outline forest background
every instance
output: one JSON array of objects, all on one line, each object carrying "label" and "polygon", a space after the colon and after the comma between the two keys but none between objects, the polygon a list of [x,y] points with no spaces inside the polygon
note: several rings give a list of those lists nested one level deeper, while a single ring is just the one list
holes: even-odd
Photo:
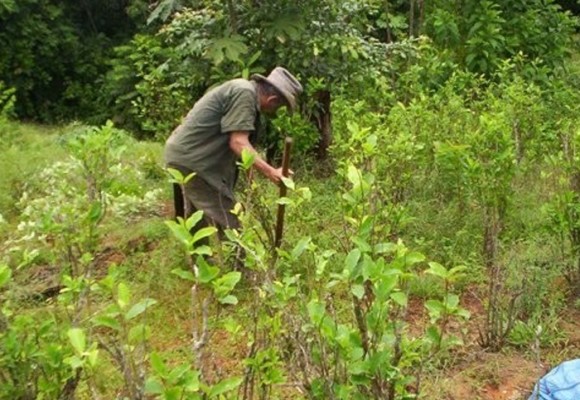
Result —
[{"label": "forest background", "polygon": [[[80,1],[0,0],[0,238],[0,397],[5,399],[144,398],[177,399],[219,398],[402,399],[527,399],[535,381],[552,366],[578,356],[580,345],[580,61],[578,57],[578,2],[545,0],[486,1],[292,0],[157,0],[84,0]],[[171,220],[169,181],[182,182],[185,177],[168,174],[161,162],[162,142],[194,103],[207,89],[227,79],[268,72],[278,64],[298,75],[305,88],[298,114],[282,113],[268,124],[261,146],[267,159],[279,164],[284,136],[292,136],[294,180],[284,181],[289,195],[279,198],[275,187],[243,173],[239,189],[244,230],[211,247],[198,245],[204,237],[215,237],[213,228],[190,234],[199,213],[184,221]],[[274,245],[276,207],[287,207],[285,239],[280,249]],[[231,253],[241,245],[246,251],[244,274],[230,266]],[[250,171],[252,157],[243,157],[239,168]],[[214,252],[211,266],[199,256]]]}]

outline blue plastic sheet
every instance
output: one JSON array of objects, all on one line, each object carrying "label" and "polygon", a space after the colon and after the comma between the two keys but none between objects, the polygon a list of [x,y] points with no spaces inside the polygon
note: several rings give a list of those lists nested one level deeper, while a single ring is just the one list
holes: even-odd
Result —
[{"label": "blue plastic sheet", "polygon": [[539,380],[535,387],[534,391],[528,400],[580,400],[580,358],[562,363],[553,369],[547,374]]}]

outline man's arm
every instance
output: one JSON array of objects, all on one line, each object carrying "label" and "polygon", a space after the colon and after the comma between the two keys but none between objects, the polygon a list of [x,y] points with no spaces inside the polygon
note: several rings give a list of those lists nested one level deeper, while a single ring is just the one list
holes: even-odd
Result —
[{"label": "man's arm", "polygon": [[241,131],[231,132],[230,135],[229,146],[235,154],[241,157],[242,151],[245,149],[255,156],[255,160],[253,166],[274,183],[279,184],[283,176],[282,172],[282,168],[275,168],[273,167],[260,157],[255,149],[249,141],[249,132]]}]

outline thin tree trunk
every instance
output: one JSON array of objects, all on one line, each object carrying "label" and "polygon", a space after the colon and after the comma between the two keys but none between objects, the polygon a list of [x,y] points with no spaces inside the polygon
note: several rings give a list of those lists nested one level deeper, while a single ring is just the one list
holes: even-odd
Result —
[{"label": "thin tree trunk", "polygon": [[94,34],[97,34],[98,32],[96,25],[93,18],[91,10],[89,6],[85,0],[82,0],[81,3],[86,13],[91,28]]},{"label": "thin tree trunk", "polygon": [[425,12],[424,0],[417,0],[417,2],[419,10],[419,15],[418,22],[416,30],[417,34],[419,35],[423,33],[424,16]]},{"label": "thin tree trunk", "polygon": [[409,37],[412,38],[415,36],[414,30],[415,10],[415,0],[410,0],[409,19]]},{"label": "thin tree trunk", "polygon": [[228,12],[229,14],[230,25],[231,31],[233,34],[238,33],[238,20],[233,0],[226,0]]},{"label": "thin tree trunk", "polygon": [[[570,235],[572,247],[572,254],[575,254],[577,259],[576,277],[576,281],[575,290],[576,294],[580,295],[580,225],[578,223],[570,229]],[[580,202],[580,171],[576,171],[578,172],[573,173],[570,179],[571,183],[571,189],[574,194],[574,202]],[[572,215],[572,219],[577,221],[580,220],[580,215],[574,209],[569,212],[575,213]]]},{"label": "thin tree trunk", "polygon": [[320,135],[320,139],[319,139],[317,155],[319,159],[326,159],[328,155],[328,149],[332,141],[331,110],[330,112],[331,100],[331,94],[329,90],[320,90],[314,94],[318,107],[318,111],[313,118]]},{"label": "thin tree trunk", "polygon": [[386,42],[391,44],[392,40],[392,36],[390,24],[390,8],[389,1],[385,0],[384,5],[384,9],[386,20]]},{"label": "thin tree trunk", "polygon": [[484,244],[483,253],[485,266],[489,270],[495,266],[497,254],[497,245],[500,229],[500,225],[498,211],[495,207],[488,207],[485,212],[484,219]]},{"label": "thin tree trunk", "polygon": [[[580,169],[576,166],[575,161],[577,150],[574,144],[573,138],[568,134],[563,134],[561,138],[562,142],[562,147],[567,163],[572,167],[572,171],[570,172],[569,183],[570,190],[573,194],[573,201],[580,202]],[[576,277],[572,276],[575,292],[580,295],[580,227],[576,226],[571,226],[569,230],[569,235],[572,248],[572,257],[576,257],[577,261],[576,272]],[[571,221],[580,219],[580,215],[577,214],[573,208],[568,211],[573,214],[568,217]]]},{"label": "thin tree trunk", "polygon": [[522,136],[522,135],[518,122],[515,122],[513,126],[513,135],[515,147],[516,155],[516,162],[519,166],[524,156],[524,142]]}]

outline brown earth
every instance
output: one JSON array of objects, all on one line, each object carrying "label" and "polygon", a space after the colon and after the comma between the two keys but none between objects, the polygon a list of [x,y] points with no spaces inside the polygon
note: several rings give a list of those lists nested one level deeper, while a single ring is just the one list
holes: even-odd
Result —
[{"label": "brown earth", "polygon": [[466,294],[462,300],[462,305],[472,312],[472,321],[468,324],[469,332],[467,336],[472,338],[474,342],[466,342],[466,348],[462,350],[462,355],[456,365],[440,372],[441,377],[435,377],[431,380],[427,379],[421,398],[432,400],[527,400],[537,381],[551,369],[560,363],[570,359],[577,358],[580,354],[580,311],[571,306],[567,316],[567,320],[561,322],[561,328],[568,339],[566,342],[551,349],[541,349],[539,363],[534,360],[534,356],[529,349],[523,349],[518,351],[509,349],[499,353],[489,353],[482,350],[476,341],[477,335],[475,321],[483,315],[483,308],[474,295]]}]

